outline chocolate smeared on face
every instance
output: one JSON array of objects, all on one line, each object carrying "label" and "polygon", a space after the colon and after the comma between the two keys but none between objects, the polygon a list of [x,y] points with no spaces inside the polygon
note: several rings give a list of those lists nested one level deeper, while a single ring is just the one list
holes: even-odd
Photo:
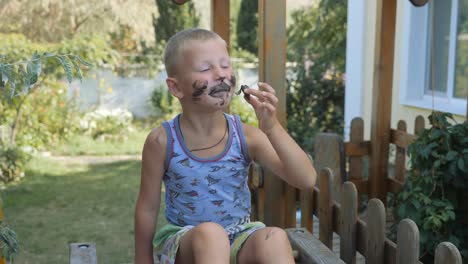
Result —
[{"label": "chocolate smeared on face", "polygon": [[236,77],[233,75],[232,75],[229,80],[229,82],[230,82],[232,87],[235,87],[236,85]]},{"label": "chocolate smeared on face", "polygon": [[200,97],[208,87],[208,83],[207,81],[203,81],[197,80],[193,82],[192,86],[195,91],[192,94],[193,99],[195,100],[199,100],[198,96],[199,97]]},{"label": "chocolate smeared on face", "polygon": [[226,92],[228,95],[231,89],[231,86],[230,86],[224,82],[221,82],[221,83],[211,88],[209,93],[207,94],[213,97],[218,98],[222,100],[220,104],[221,106],[225,105],[226,96]]}]

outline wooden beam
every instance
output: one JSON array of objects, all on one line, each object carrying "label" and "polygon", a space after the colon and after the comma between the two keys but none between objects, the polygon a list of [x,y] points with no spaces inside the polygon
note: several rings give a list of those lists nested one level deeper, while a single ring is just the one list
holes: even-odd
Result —
[{"label": "wooden beam", "polygon": [[302,263],[313,264],[317,263],[319,264],[334,263],[332,264],[339,263],[337,264],[345,263],[335,254],[328,248],[324,245],[309,232],[304,228],[288,228],[286,232],[293,248],[298,251],[298,263]]},{"label": "wooden beam", "polygon": [[230,4],[230,0],[211,0],[211,24],[212,30],[222,37],[226,42],[229,48],[230,46]]},{"label": "wooden beam", "polygon": [[377,10],[376,29],[374,79],[371,127],[371,144],[370,167],[369,183],[370,191],[370,198],[379,198],[385,205],[386,199],[386,187],[388,172],[391,112],[393,76],[394,50],[396,15],[396,6],[397,0],[386,0],[379,2]]},{"label": "wooden beam", "polygon": [[[270,84],[275,90],[279,101],[277,107],[277,116],[281,124],[286,128],[286,73],[285,69],[286,55],[286,0],[258,0],[259,2],[259,67],[259,80]],[[295,212],[295,203],[285,202],[285,196],[290,198],[295,196],[292,189],[288,189],[282,181],[270,172],[266,172],[265,183],[265,224],[270,225],[284,227],[294,222]]]}]

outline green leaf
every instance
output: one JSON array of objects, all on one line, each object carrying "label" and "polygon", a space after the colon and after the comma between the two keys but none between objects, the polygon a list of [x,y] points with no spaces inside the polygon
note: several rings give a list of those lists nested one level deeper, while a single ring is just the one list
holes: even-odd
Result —
[{"label": "green leaf", "polygon": [[411,202],[415,208],[416,210],[420,208],[421,206],[420,202],[418,200],[414,199],[412,200],[411,201]]},{"label": "green leaf", "polygon": [[81,70],[79,66],[75,60],[76,59],[71,58],[73,59],[70,59],[70,60],[72,63],[75,70],[76,74],[80,80],[81,82],[82,80],[82,75]]},{"label": "green leaf", "polygon": [[458,154],[456,151],[450,150],[447,154],[446,156],[446,160],[449,161],[451,161],[455,159]]},{"label": "green leaf", "polygon": [[82,64],[89,67],[93,67],[93,64],[90,63],[86,61],[79,56],[75,56],[76,59]]},{"label": "green leaf", "polygon": [[72,67],[65,56],[63,55],[57,55],[56,59],[57,58],[61,64],[66,74],[67,79],[69,83],[71,83],[73,74],[72,73]]},{"label": "green leaf", "polygon": [[457,164],[459,169],[463,171],[465,171],[465,165],[463,157],[460,157],[458,160]]},{"label": "green leaf", "polygon": [[449,209],[446,213],[448,217],[449,220],[455,220],[456,218],[456,216],[454,212],[450,210]]},{"label": "green leaf", "polygon": [[1,79],[6,85],[8,82],[9,81],[13,81],[13,66],[11,65],[3,65],[2,69],[1,67],[1,71],[2,79]]},{"label": "green leaf", "polygon": [[35,51],[30,59],[27,64],[27,72],[28,74],[32,74],[36,76],[36,81],[37,79],[37,78],[41,73],[42,67],[42,63],[40,55]]}]

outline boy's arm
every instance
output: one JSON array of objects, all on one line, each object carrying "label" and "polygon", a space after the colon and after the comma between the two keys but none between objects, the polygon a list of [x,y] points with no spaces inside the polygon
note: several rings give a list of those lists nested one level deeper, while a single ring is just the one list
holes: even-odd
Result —
[{"label": "boy's arm", "polygon": [[252,158],[276,174],[291,185],[301,189],[309,189],[313,187],[316,181],[316,172],[308,156],[286,131],[281,125],[276,117],[276,105],[278,101],[273,88],[265,83],[259,83],[260,90],[248,89],[245,92],[255,96],[250,96],[249,103],[254,107],[259,123],[260,130],[250,126],[244,125],[249,152]]},{"label": "boy's arm", "polygon": [[136,205],[135,214],[135,264],[153,264],[153,247],[152,243],[158,216],[160,204],[162,178],[164,173],[164,164],[166,145],[166,137],[164,127],[159,127],[151,132],[148,136],[143,147],[142,157],[141,178],[140,189]]}]

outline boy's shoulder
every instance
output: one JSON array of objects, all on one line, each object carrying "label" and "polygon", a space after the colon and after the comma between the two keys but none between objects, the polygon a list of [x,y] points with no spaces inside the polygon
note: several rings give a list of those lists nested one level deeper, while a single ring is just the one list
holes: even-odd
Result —
[{"label": "boy's shoulder", "polygon": [[146,140],[146,144],[147,144],[154,147],[165,147],[167,143],[167,138],[166,131],[163,125],[160,125],[151,130],[147,136]]}]

